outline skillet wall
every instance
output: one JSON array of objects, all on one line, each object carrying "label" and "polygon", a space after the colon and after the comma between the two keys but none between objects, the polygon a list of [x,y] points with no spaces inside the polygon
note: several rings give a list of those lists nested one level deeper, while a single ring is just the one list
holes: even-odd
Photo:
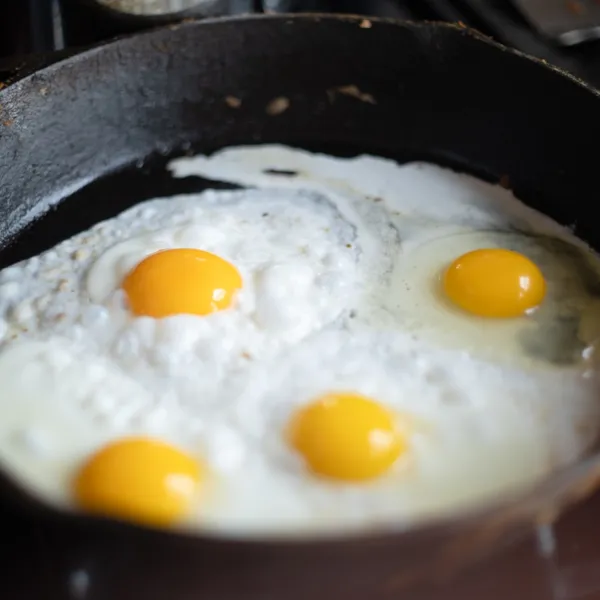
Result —
[{"label": "skillet wall", "polygon": [[[55,200],[102,173],[158,150],[174,149],[189,141],[204,150],[235,143],[277,141],[312,145],[325,140],[403,158],[438,158],[466,165],[495,179],[508,174],[511,185],[528,202],[541,207],[566,224],[577,223],[582,237],[600,242],[590,211],[594,208],[598,166],[596,147],[600,136],[599,102],[595,95],[573,80],[557,76],[549,68],[492,45],[465,30],[448,26],[310,16],[251,18],[194,23],[153,32],[100,47],[28,77],[0,92],[0,220],[3,224],[0,239],[16,231],[25,216],[43,200]],[[276,96],[289,98],[289,108],[280,115],[268,115],[265,108]],[[361,99],[335,92],[335,88],[353,85],[369,96]],[[240,108],[233,108],[224,100],[229,95],[243,100]]]}]

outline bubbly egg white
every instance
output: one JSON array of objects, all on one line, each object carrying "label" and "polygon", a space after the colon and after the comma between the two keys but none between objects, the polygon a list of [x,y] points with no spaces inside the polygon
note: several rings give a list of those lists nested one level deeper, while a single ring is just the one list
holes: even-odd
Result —
[{"label": "bubbly egg white", "polygon": [[[600,320],[598,259],[566,229],[516,200],[508,190],[423,162],[403,165],[369,155],[345,160],[278,146],[229,148],[212,156],[178,159],[169,165],[175,177],[201,176],[254,188],[204,193],[147,201],[64,242],[45,253],[0,272],[0,462],[14,477],[40,496],[61,506],[71,506],[71,481],[77,465],[102,444],[127,434],[150,434],[175,443],[206,462],[210,473],[206,494],[183,526],[239,534],[280,534],[358,528],[384,522],[406,524],[431,515],[455,511],[524,487],[577,458],[595,440],[598,422],[598,383],[593,358]],[[311,475],[285,442],[284,425],[299,406],[330,390],[347,390],[369,395],[391,409],[409,433],[410,451],[388,475],[373,483],[350,486],[321,480]],[[204,317],[182,315],[158,320],[130,315],[120,285],[127,271],[158,249],[194,247],[215,253],[237,266],[244,284],[233,308]],[[476,247],[512,247],[536,260],[548,282],[548,300],[536,314],[500,324],[466,316],[446,304],[438,289],[440,271],[455,257]]]}]

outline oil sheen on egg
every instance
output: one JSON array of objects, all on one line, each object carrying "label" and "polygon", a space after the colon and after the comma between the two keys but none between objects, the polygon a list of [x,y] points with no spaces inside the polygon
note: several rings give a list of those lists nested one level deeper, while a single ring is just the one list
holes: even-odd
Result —
[{"label": "oil sheen on egg", "polygon": [[[32,492],[57,505],[109,514],[152,525],[211,530],[227,535],[301,535],[362,528],[390,523],[407,525],[427,517],[460,511],[527,487],[586,452],[598,432],[596,340],[600,337],[600,292],[597,257],[569,231],[517,201],[508,190],[423,162],[399,165],[370,155],[344,160],[279,146],[229,148],[210,156],[179,159],[169,165],[174,176],[201,176],[247,187],[147,201],[39,255],[0,272],[0,458],[3,467]],[[512,250],[531,260],[543,274],[545,298],[539,307],[511,319],[487,319],[458,309],[445,294],[441,278],[454,259],[480,248]]]}]

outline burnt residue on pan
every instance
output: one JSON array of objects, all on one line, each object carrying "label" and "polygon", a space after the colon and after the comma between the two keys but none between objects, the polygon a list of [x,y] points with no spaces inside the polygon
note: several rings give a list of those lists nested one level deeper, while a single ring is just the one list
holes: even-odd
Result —
[{"label": "burnt residue on pan", "polygon": [[327,90],[327,95],[331,103],[333,103],[338,95],[347,96],[369,104],[378,104],[372,94],[360,90],[358,86],[353,84],[351,85],[346,85],[334,87]]}]

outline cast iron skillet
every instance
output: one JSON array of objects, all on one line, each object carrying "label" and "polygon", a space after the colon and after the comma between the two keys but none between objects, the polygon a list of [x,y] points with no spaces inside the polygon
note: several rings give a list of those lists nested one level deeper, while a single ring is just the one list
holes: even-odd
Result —
[{"label": "cast iron skillet", "polygon": [[[369,152],[404,160],[428,159],[509,184],[523,200],[565,224],[574,225],[578,235],[600,248],[600,235],[595,216],[599,178],[597,144],[600,137],[600,102],[595,92],[573,78],[458,26],[330,16],[305,15],[242,18],[197,22],[150,32],[101,46],[29,75],[0,92],[0,218],[2,225],[2,266],[39,252],[62,239],[147,197],[203,188],[207,183],[199,179],[171,180],[164,168],[165,156],[244,143],[278,142],[347,155]],[[189,598],[360,599],[395,598],[416,584],[442,576],[555,516],[567,504],[591,491],[600,475],[600,454],[594,453],[533,490],[475,513],[406,531],[378,530],[360,536],[304,541],[267,540],[239,541],[153,532],[109,521],[62,515],[59,530],[64,539],[87,534],[91,543],[126,551],[146,575],[135,582],[135,590],[125,587],[97,591],[92,587],[87,598],[170,600]],[[40,509],[40,505],[6,479],[3,489],[25,507]],[[290,107],[276,115],[270,108],[275,98],[286,98]]]}]

